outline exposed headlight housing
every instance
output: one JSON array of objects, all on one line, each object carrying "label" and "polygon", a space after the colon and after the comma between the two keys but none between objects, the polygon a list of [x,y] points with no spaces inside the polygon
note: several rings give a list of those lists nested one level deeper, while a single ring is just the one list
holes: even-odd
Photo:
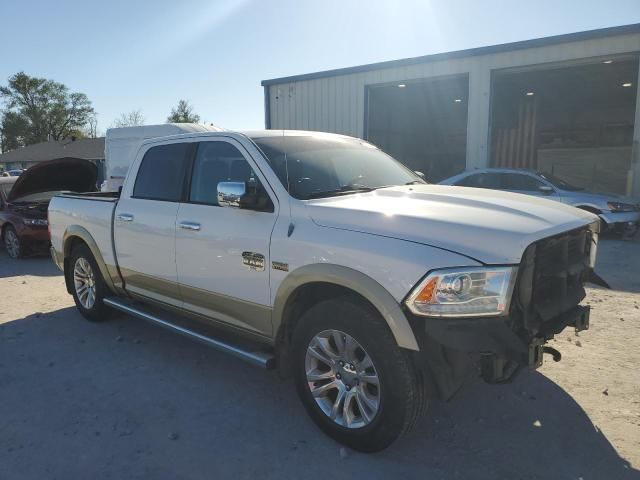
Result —
[{"label": "exposed headlight housing", "polygon": [[635,211],[637,207],[635,205],[619,202],[607,202],[607,204],[609,208],[612,212],[630,212]]},{"label": "exposed headlight housing", "polygon": [[48,221],[45,219],[25,219],[23,220],[26,225],[37,226],[48,226]]},{"label": "exposed headlight housing", "polygon": [[416,315],[434,317],[467,317],[500,316],[508,313],[512,294],[517,274],[517,267],[466,267],[468,268],[435,270],[429,273],[414,289],[405,302],[408,308]]}]

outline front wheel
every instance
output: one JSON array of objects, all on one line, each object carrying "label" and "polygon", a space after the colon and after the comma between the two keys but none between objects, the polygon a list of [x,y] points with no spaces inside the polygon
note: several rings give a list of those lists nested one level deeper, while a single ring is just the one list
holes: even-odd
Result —
[{"label": "front wheel", "polygon": [[71,282],[73,287],[72,292],[76,306],[82,315],[87,319],[91,321],[101,321],[108,318],[110,311],[108,307],[104,305],[103,300],[108,294],[108,289],[102,277],[98,266],[89,248],[85,244],[76,246],[73,250],[69,264],[69,273]]},{"label": "front wheel", "polygon": [[413,424],[422,408],[422,396],[408,353],[399,348],[384,321],[373,308],[356,298],[342,297],[321,302],[313,306],[302,315],[293,335],[292,355],[294,379],[298,393],[310,417],[329,436],[357,451],[374,452],[386,448]]}]

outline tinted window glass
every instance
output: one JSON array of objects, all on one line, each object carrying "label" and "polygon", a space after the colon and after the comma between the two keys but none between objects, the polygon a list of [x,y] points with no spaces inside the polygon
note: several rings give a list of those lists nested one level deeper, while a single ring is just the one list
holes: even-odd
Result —
[{"label": "tinted window glass", "polygon": [[414,173],[389,156],[371,145],[359,140],[340,137],[300,136],[275,136],[253,139],[257,146],[262,150],[279,179],[294,198],[306,199],[337,195],[395,185],[403,185],[413,183],[426,183]]},{"label": "tinted window glass", "polygon": [[464,178],[457,183],[458,186],[463,186],[479,188],[500,189],[499,177],[495,174],[491,173],[479,173]]},{"label": "tinted window glass", "polygon": [[584,190],[584,188],[570,184],[570,183],[553,175],[548,173],[543,173],[541,172],[537,174],[552,184],[557,187],[564,190],[571,191],[579,191]]},{"label": "tinted window glass", "polygon": [[183,185],[188,162],[188,153],[192,144],[186,143],[178,143],[153,147],[146,152],[139,168],[134,189],[133,197],[157,200],[172,201],[181,201]]},{"label": "tinted window glass", "polygon": [[250,165],[237,148],[228,142],[222,141],[204,142],[199,144],[192,175],[190,197],[190,201],[198,203],[217,205],[217,186],[219,182],[234,181],[257,184],[258,180]]},{"label": "tinted window glass", "polygon": [[544,185],[542,182],[528,175],[513,173],[501,174],[503,188],[507,190],[530,191],[538,191],[539,187]]}]

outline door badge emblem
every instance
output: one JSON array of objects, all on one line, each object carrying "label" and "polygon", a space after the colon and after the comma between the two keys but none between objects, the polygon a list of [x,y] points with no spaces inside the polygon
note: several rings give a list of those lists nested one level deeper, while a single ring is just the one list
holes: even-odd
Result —
[{"label": "door badge emblem", "polygon": [[264,271],[264,267],[265,259],[264,255],[258,253],[246,251],[242,253],[243,263],[249,270],[256,271]]},{"label": "door badge emblem", "polygon": [[278,270],[286,272],[290,271],[289,270],[289,266],[287,263],[274,261],[272,263],[272,267],[274,270]]}]

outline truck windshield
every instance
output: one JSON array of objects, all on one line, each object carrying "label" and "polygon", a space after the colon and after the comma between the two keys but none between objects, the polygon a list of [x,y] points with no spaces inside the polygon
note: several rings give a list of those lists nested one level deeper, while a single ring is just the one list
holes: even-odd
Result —
[{"label": "truck windshield", "polygon": [[259,137],[252,139],[264,154],[278,177],[289,193],[295,198],[304,200],[309,199],[335,196],[374,190],[382,187],[420,183],[427,183],[416,174],[389,156],[370,144],[356,139],[337,137],[305,136],[284,136]]}]

